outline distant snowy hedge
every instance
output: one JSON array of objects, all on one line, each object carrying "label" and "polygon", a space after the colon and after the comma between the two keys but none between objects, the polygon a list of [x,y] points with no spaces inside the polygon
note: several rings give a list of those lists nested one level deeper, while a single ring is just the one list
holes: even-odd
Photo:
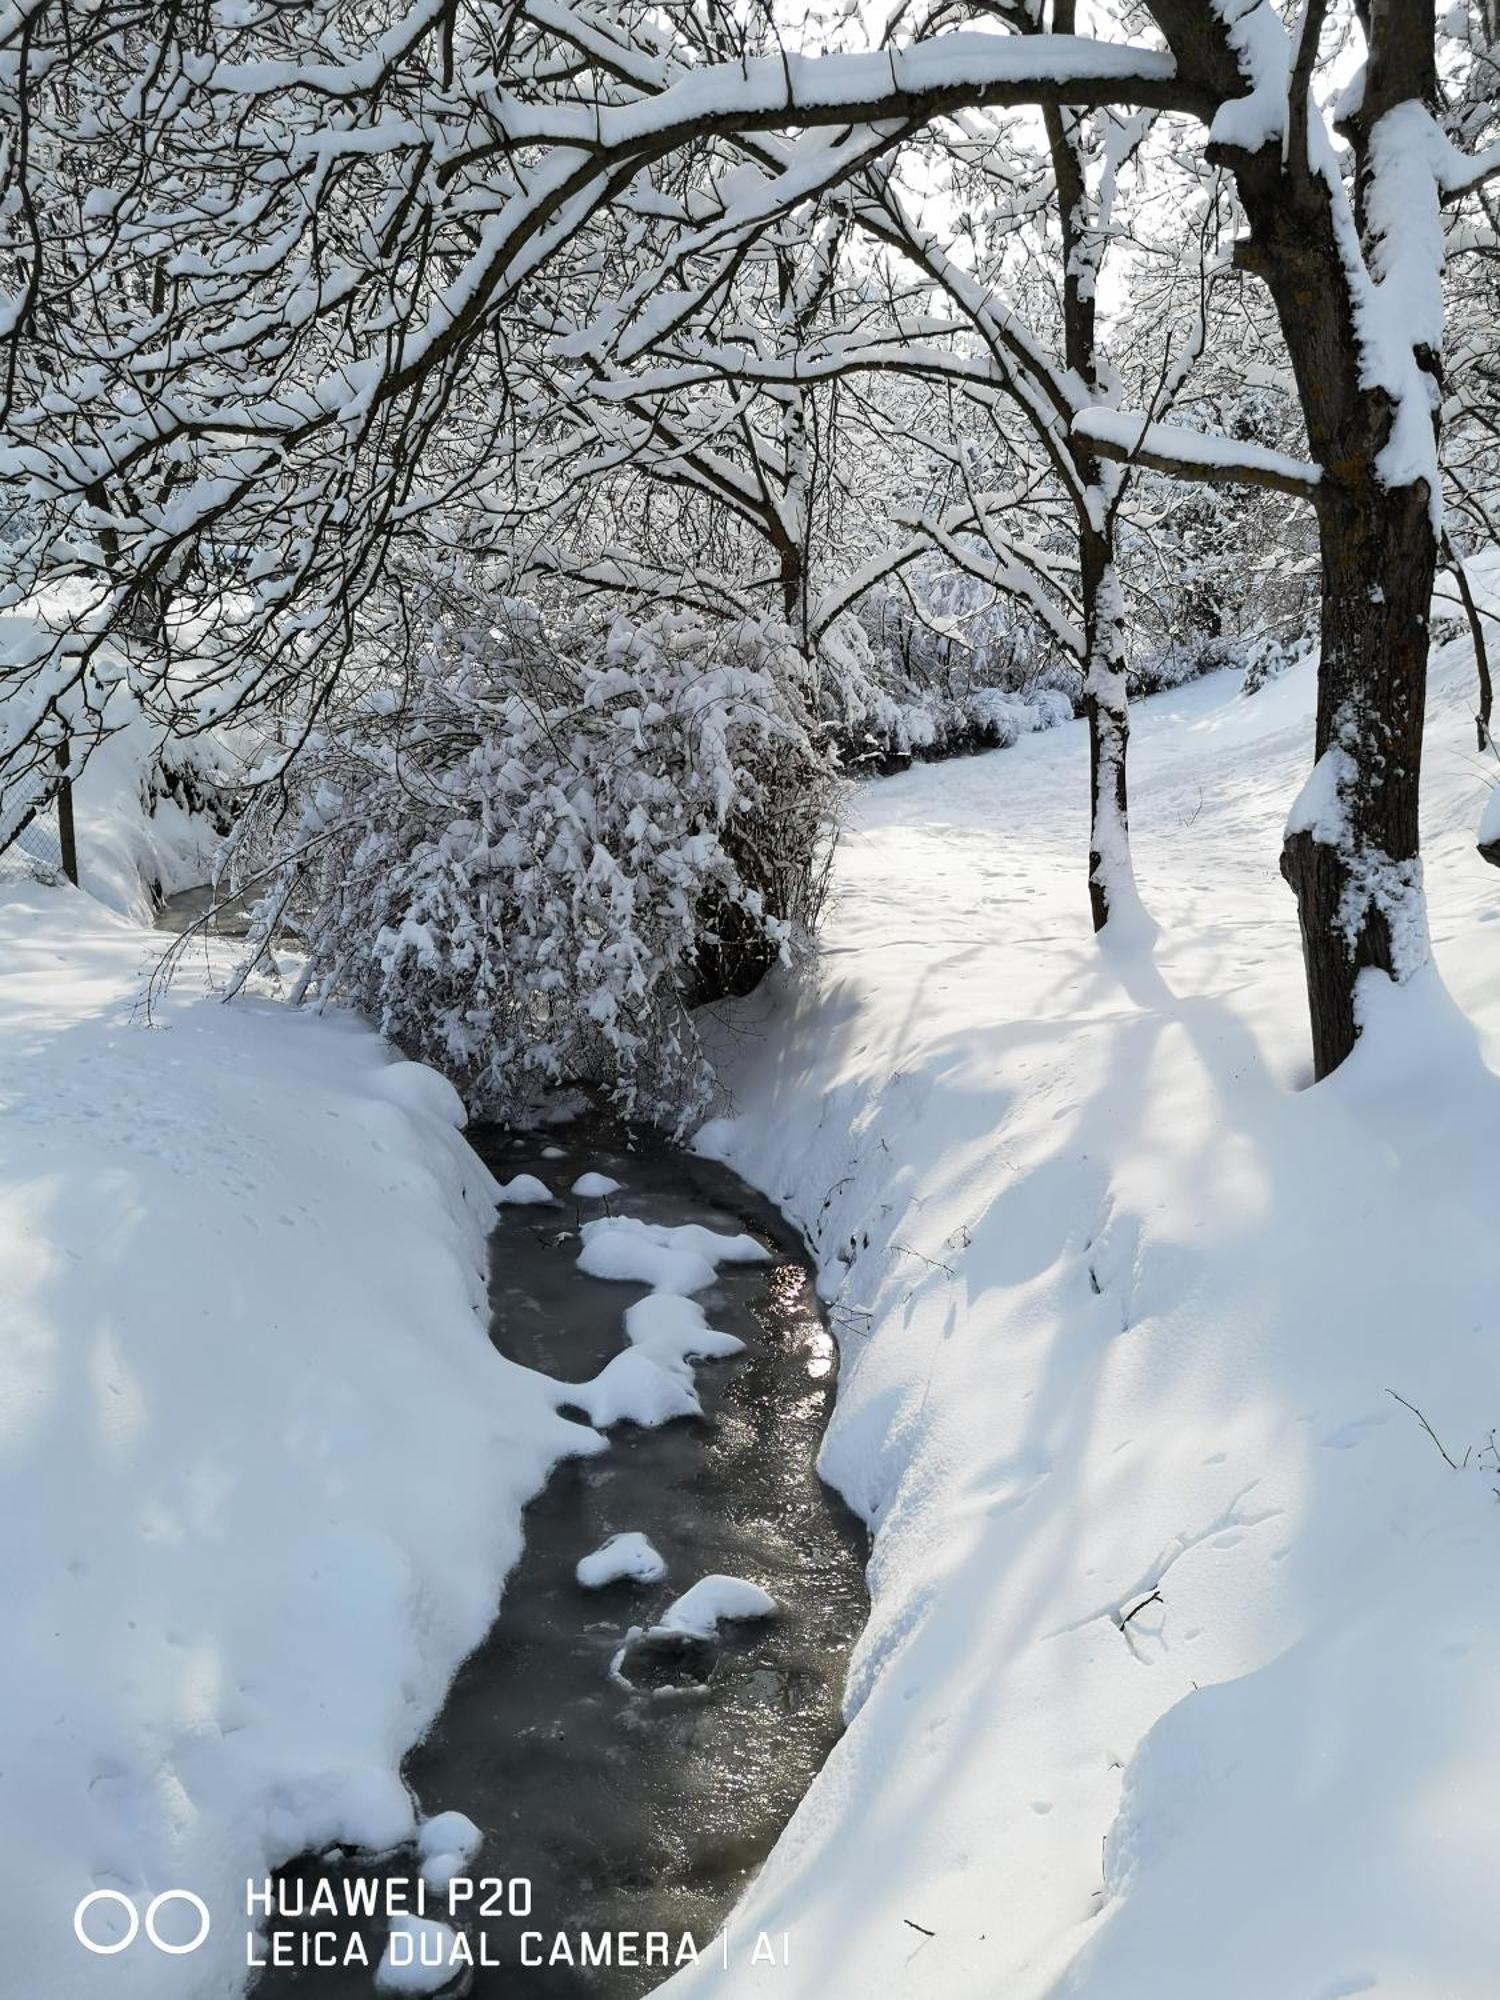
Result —
[{"label": "distant snowy hedge", "polygon": [[856,611],[844,614],[825,630],[819,646],[818,711],[845,768],[853,772],[890,769],[907,763],[1013,745],[1020,737],[1071,719],[1081,698],[1082,681],[1073,665],[1056,657],[1030,632],[1016,639],[1010,624],[995,625],[993,612],[968,619],[968,637],[947,639],[891,599],[890,593],[875,591]]},{"label": "distant snowy hedge", "polygon": [[694,1004],[751,988],[770,965],[789,956],[816,914],[836,785],[830,760],[815,744],[802,659],[771,629],[748,621],[725,627],[683,611],[550,637],[535,609],[511,601],[499,626],[435,632],[425,650],[315,739],[297,767],[299,809],[290,840],[263,806],[250,814],[239,846],[259,863],[281,855],[281,879],[263,907],[263,923],[305,946],[304,997],[342,996],[369,1015],[400,1048],[451,1075],[475,1114],[522,1116],[541,1084],[581,1080],[604,1086],[622,1110],[679,1128],[700,1115],[712,1087],[690,1016]]}]

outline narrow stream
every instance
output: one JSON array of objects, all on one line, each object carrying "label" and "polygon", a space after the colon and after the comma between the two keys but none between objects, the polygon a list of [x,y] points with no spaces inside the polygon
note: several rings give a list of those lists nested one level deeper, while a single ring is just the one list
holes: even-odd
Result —
[{"label": "narrow stream", "polygon": [[[526,1514],[524,1556],[506,1584],[501,1618],[460,1671],[439,1716],[404,1768],[424,1812],[462,1810],[486,1835],[466,1873],[531,1881],[531,1915],[483,1922],[500,1968],[475,1968],[473,1994],[598,1995],[630,2000],[662,1981],[661,1967],[568,1965],[584,1935],[666,1933],[675,1958],[684,1932],[704,1951],[836,1741],[846,1656],[865,1616],[861,1530],[814,1472],[834,1385],[835,1353],[796,1241],[778,1215],[726,1170],[664,1147],[625,1149],[622,1137],[596,1125],[523,1141],[482,1129],[471,1136],[499,1178],[532,1172],[558,1193],[589,1169],[622,1183],[609,1209],[659,1223],[748,1229],[775,1249],[774,1263],[720,1267],[716,1286],[699,1296],[712,1325],[745,1341],[745,1354],[697,1368],[704,1419],[614,1429],[606,1456],[564,1463]],[[623,1347],[622,1312],[646,1288],[586,1277],[577,1270],[577,1221],[605,1212],[603,1202],[568,1202],[563,1209],[504,1207],[491,1240],[491,1335],[504,1354],[562,1380],[588,1381]],[[767,1589],[782,1608],[776,1620],[728,1627],[707,1688],[673,1696],[632,1694],[610,1679],[610,1663],[630,1625],[651,1625],[675,1595],[712,1572],[745,1578]],[[574,1566],[614,1533],[642,1530],[668,1564],[661,1584],[581,1588]],[[256,2000],[294,1992],[331,2000],[372,1991],[367,1971],[321,1970],[262,1975]],[[524,1957],[554,1957],[557,1932],[569,1940],[559,1964],[523,1964]],[[370,1932],[372,1963],[384,1944],[378,1923]],[[409,1876],[409,1856],[390,1865]]]},{"label": "narrow stream", "polygon": [[[711,1325],[744,1341],[744,1353],[696,1367],[703,1418],[612,1429],[606,1455],[562,1464],[526,1513],[524,1555],[506,1582],[500,1618],[457,1675],[438,1717],[403,1769],[424,1815],[459,1810],[483,1830],[483,1845],[463,1869],[470,1878],[526,1878],[531,1886],[529,1915],[475,1917],[467,1927],[476,1955],[496,1961],[437,1991],[494,2000],[517,1994],[631,2000],[662,1982],[671,1965],[647,1964],[646,1933],[662,1935],[674,1962],[687,1935],[704,1954],[838,1738],[846,1657],[866,1615],[861,1527],[816,1475],[815,1459],[834,1396],[835,1354],[797,1237],[774,1209],[724,1168],[595,1119],[520,1138],[482,1127],[469,1137],[500,1180],[533,1173],[561,1198],[560,1207],[502,1207],[491,1240],[490,1335],[504,1355],[562,1381],[588,1382],[624,1347],[623,1312],[648,1288],[584,1276],[577,1267],[579,1224],[606,1213],[754,1234],[774,1252],[769,1263],[720,1265],[714,1286],[696,1295]],[[696,1580],[716,1572],[760,1584],[780,1605],[776,1619],[723,1626],[708,1682],[674,1693],[632,1692],[609,1671],[630,1626],[649,1626]],[[368,2000],[385,1941],[386,1922],[339,1918],[333,1928],[362,1935],[370,1965],[268,1969],[254,1985],[255,2000]],[[585,1589],[574,1578],[578,1560],[621,1531],[642,1531],[668,1565],[664,1580]],[[284,1871],[289,1895],[322,1879],[415,1878],[419,1865],[409,1851],[377,1861],[312,1856]],[[607,1965],[582,1965],[583,1936],[639,1939]],[[567,1191],[588,1170],[620,1182],[607,1200],[576,1200]],[[427,1912],[448,1915],[440,1894]]]}]

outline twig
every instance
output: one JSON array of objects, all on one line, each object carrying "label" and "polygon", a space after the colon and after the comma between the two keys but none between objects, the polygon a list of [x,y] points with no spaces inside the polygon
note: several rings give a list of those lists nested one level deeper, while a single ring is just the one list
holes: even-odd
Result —
[{"label": "twig", "polygon": [[1460,1469],[1441,1442],[1429,1422],[1419,1409],[1391,1388],[1385,1391],[1405,1408],[1415,1415],[1449,1467],[1456,1471]]},{"label": "twig", "polygon": [[931,1258],[903,1243],[896,1242],[891,1245],[896,1252],[914,1257],[926,1264],[931,1268],[945,1272],[951,1278],[955,1275],[953,1268],[950,1264]]},{"label": "twig", "polygon": [[1152,1602],[1165,1604],[1159,1589],[1154,1589],[1144,1597],[1127,1613],[1119,1617],[1118,1624],[1122,1632],[1136,1615]]}]

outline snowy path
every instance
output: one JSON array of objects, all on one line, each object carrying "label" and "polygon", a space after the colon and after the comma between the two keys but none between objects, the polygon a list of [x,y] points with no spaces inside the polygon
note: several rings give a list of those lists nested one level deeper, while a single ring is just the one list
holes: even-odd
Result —
[{"label": "snowy path", "polygon": [[[845,1349],[845,1379],[823,1466],[876,1528],[872,1618],[850,1678],[851,1728],[745,1906],[744,1924],[793,1932],[797,1994],[1089,1995],[1101,2000],[1330,2000],[1351,1993],[1458,2000],[1493,1992],[1500,1797],[1500,1531],[1493,1454],[1455,1475],[1389,1388],[1418,1405],[1459,1458],[1500,1423],[1500,1316],[1492,1246],[1500,1196],[1500,1089],[1438,989],[1405,994],[1334,1083],[1304,1092],[1309,1063],[1294,908],[1276,870],[1280,822],[1309,764],[1311,684],[1301,672],[1249,702],[1222,676],[1139,713],[1133,784],[1141,892],[1163,931],[1156,951],[1099,951],[1085,929],[1084,732],[1068,728],[983,759],[917,770],[864,791],[842,851],[822,966],[796,993],[739,1010],[765,1032],[732,1052],[738,1119],[708,1141],[809,1230]],[[1500,1057],[1500,882],[1472,851],[1488,778],[1472,748],[1470,665],[1456,646],[1439,656],[1431,731],[1427,859],[1443,976]],[[681,1981],[673,1993],[787,1992],[771,1970]]]}]

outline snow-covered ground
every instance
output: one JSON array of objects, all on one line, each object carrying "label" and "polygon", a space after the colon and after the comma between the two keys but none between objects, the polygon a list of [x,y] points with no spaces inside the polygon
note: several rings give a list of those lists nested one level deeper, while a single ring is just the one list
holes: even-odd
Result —
[{"label": "snow-covered ground", "polygon": [[[138,1012],[142,976],[163,941],[71,890],[0,891],[0,1559],[0,1848],[7,1859],[0,1992],[29,2000],[166,2000],[238,1993],[245,1978],[244,1881],[300,1850],[338,1841],[383,1848],[413,1831],[397,1764],[436,1708],[457,1661],[482,1638],[520,1543],[520,1509],[558,1455],[604,1442],[556,1415],[557,1387],[499,1357],[482,1319],[483,1240],[493,1218],[493,1185],[456,1130],[457,1097],[434,1073],[403,1062],[351,1018],[302,1016],[263,998],[225,1006],[206,996],[195,960],[147,1027]],[[75,1904],[95,1888],[146,1899],[182,1887],[201,1895],[219,1920],[200,1951],[173,1957],[139,1944],[114,1956],[89,1956],[72,1935]],[[102,1942],[127,1921],[119,1902],[95,1905],[87,1930]],[[186,1942],[198,1919],[181,1901],[164,1906],[162,1934]]]},{"label": "snow-covered ground", "polygon": [[678,1977],[678,1994],[1088,1996],[1093,2000],[1473,2000],[1494,1994],[1500,1950],[1500,1464],[1489,1441],[1500,1418],[1500,1082],[1500,892],[1472,846],[1495,765],[1475,754],[1468,649],[1437,655],[1430,732],[1426,865],[1443,980],[1378,1001],[1356,1059],[1313,1090],[1294,907],[1277,871],[1280,824],[1310,765],[1312,681],[1303,669],[1248,701],[1224,675],[1139,711],[1132,788],[1139,877],[1160,941],[1102,952],[1088,934],[1084,886],[1086,743],[1078,726],[969,762],[919,769],[861,792],[843,848],[820,968],[799,986],[742,1005],[727,1045],[737,1116],[703,1138],[806,1227],[843,1345],[843,1382],[824,1469],[874,1526],[873,1613],[851,1671],[848,1732],[735,1920],[739,1932],[791,1932],[794,1976],[736,1954]]},{"label": "snow-covered ground", "polygon": [[[876,1528],[872,1618],[851,1672],[848,1731],[734,1923],[791,1937],[792,1971],[714,1955],[673,1994],[1090,1996],[1090,2000],[1464,2000],[1493,1991],[1500,1836],[1500,1487],[1495,1220],[1499,1207],[1500,896],[1472,841],[1493,772],[1474,752],[1467,650],[1439,656],[1429,746],[1428,877],[1445,982],[1382,1004],[1353,1064],[1312,1091],[1293,905],[1276,871],[1279,823],[1309,765],[1311,678],[1299,672],[1248,702],[1225,676],[1141,709],[1134,769],[1139,876],[1160,940],[1101,952],[1086,930],[1082,729],[869,786],[857,798],[819,966],[739,1009],[728,1049],[738,1116],[705,1137],[808,1229],[845,1352],[825,1469]],[[490,1617],[519,1543],[519,1509],[559,1454],[603,1444],[555,1411],[579,1395],[498,1358],[480,1321],[482,1244],[498,1192],[459,1139],[452,1093],[346,1018],[303,1018],[263,998],[220,1007],[193,964],[146,1027],[138,998],[157,940],[71,891],[0,893],[0,1288],[6,1304],[0,1387],[0,1839],[9,1863],[3,1990],[84,2000],[201,2000],[239,1990],[244,1931],[225,1922],[199,1952],[88,1957],[72,1942],[72,1908],[87,1889],[188,1889],[237,1911],[245,1878],[310,1845],[388,1845],[414,1831],[396,1765]],[[689,1294],[750,1241],[652,1230],[604,1216],[588,1226],[586,1267],[671,1289],[627,1317],[624,1362],[675,1380],[717,1338]],[[106,867],[99,891],[134,910],[154,852]]]}]

